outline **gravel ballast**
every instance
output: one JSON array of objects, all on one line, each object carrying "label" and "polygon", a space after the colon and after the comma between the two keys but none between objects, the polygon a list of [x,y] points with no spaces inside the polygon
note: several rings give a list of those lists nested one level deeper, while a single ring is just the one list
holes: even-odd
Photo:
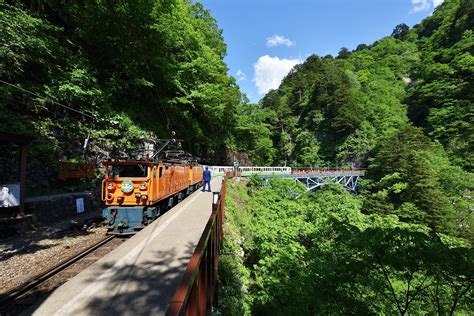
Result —
[{"label": "gravel ballast", "polygon": [[59,226],[39,229],[35,231],[28,232],[21,235],[6,239],[0,239],[0,294],[4,293],[13,288],[20,285],[33,278],[40,273],[53,267],[62,261],[87,248],[105,237],[106,233],[106,227],[96,227],[88,229],[81,227],[74,222],[73,225],[69,224],[67,228]]}]

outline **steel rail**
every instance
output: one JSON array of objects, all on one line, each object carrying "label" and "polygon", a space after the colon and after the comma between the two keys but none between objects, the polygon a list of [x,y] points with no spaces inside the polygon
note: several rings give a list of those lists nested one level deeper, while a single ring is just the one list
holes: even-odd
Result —
[{"label": "steel rail", "polygon": [[13,300],[18,298],[29,291],[60,272],[92,252],[93,251],[99,248],[115,238],[115,236],[110,236],[105,238],[81,252],[69,258],[55,266],[40,274],[36,276],[31,280],[4,293],[0,295],[0,306]]}]

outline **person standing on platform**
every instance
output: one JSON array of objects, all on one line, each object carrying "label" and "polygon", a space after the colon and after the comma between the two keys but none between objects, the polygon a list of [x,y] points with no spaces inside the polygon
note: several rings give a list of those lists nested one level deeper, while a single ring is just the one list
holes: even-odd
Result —
[{"label": "person standing on platform", "polygon": [[206,166],[204,171],[203,172],[203,185],[202,192],[206,191],[205,189],[207,183],[208,188],[207,192],[211,192],[210,182],[211,180],[211,172],[208,167],[209,166]]}]

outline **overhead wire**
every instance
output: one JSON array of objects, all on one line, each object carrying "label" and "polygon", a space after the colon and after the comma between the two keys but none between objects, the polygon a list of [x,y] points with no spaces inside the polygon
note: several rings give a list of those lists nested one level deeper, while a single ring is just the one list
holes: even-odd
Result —
[{"label": "overhead wire", "polygon": [[[59,106],[79,114],[85,117],[91,118],[95,123],[96,118],[89,114],[58,102],[29,90],[22,87],[6,81],[0,78],[0,82],[11,87],[19,90],[36,97],[45,101]],[[160,101],[157,107],[162,117],[165,121],[168,131],[171,125],[175,126],[174,125],[169,118],[165,110],[161,108],[161,103]],[[88,135],[84,143],[84,150],[87,145],[91,135]],[[159,92],[154,85],[154,90],[157,97],[161,100]],[[154,80],[150,70],[147,64],[147,71],[153,82]]]},{"label": "overhead wire", "polygon": [[[85,117],[91,118],[94,122],[97,119],[91,115],[79,110],[75,109],[71,107],[55,101],[47,97],[42,96],[34,92],[1,79],[0,78],[0,82],[11,87],[19,90],[23,92],[41,99],[69,110],[79,114]],[[161,109],[159,104],[157,107],[162,116],[166,121],[167,127],[169,130],[170,120],[166,112],[166,110]],[[84,155],[85,155],[90,139],[90,134],[88,134],[84,142]],[[153,82],[154,80],[150,70],[147,66],[147,70]],[[155,87],[155,92],[158,98],[161,100],[159,93]],[[12,101],[17,102],[16,99]]]},{"label": "overhead wire", "polygon": [[152,80],[153,86],[153,91],[154,89],[156,95],[159,100],[159,103],[154,102],[157,106],[158,110],[162,116],[163,116],[166,121],[166,123],[168,131],[170,130],[170,126],[171,124],[173,128],[175,128],[174,124],[170,120],[166,109],[162,109],[163,103],[159,92],[155,84],[155,81],[151,71],[148,64],[146,64],[146,69],[151,80]]},{"label": "overhead wire", "polygon": [[47,97],[42,96],[36,93],[31,91],[24,88],[0,79],[0,82],[7,85],[39,98],[51,103],[62,107],[66,109],[77,113],[85,117],[92,118],[95,122],[96,118],[91,115],[81,111],[55,101]]}]

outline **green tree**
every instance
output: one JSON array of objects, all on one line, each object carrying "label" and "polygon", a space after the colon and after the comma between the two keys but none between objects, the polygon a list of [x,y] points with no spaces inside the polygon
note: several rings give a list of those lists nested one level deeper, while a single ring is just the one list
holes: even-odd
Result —
[{"label": "green tree", "polygon": [[420,38],[421,61],[414,72],[414,85],[409,89],[406,101],[409,106],[409,117],[418,126],[422,127],[429,136],[441,142],[455,164],[462,166],[468,170],[472,170],[474,146],[472,141],[474,133],[473,128],[473,81],[474,61],[473,56],[474,38],[473,5],[472,1],[460,0],[454,0],[445,3],[437,9],[433,15],[425,20],[413,30]]},{"label": "green tree", "polygon": [[[455,223],[464,217],[466,213],[456,206],[457,201],[470,204],[470,200],[463,191],[470,187],[467,179],[469,175],[451,166],[449,160],[445,158],[444,152],[438,145],[434,144],[418,129],[411,126],[407,126],[377,149],[372,162],[369,167],[368,177],[373,181],[372,192],[366,203],[367,210],[371,212],[377,212],[377,206],[386,201],[393,205],[394,212],[411,222],[424,223],[436,231],[454,233],[459,236],[467,236],[471,234],[463,231],[463,227]],[[453,177],[462,183],[463,189],[453,187]],[[423,212],[422,216],[419,211]]]},{"label": "green tree", "polygon": [[393,37],[400,40],[405,40],[407,37],[409,33],[409,26],[404,23],[400,23],[402,24],[398,24],[394,29],[391,35]]}]

